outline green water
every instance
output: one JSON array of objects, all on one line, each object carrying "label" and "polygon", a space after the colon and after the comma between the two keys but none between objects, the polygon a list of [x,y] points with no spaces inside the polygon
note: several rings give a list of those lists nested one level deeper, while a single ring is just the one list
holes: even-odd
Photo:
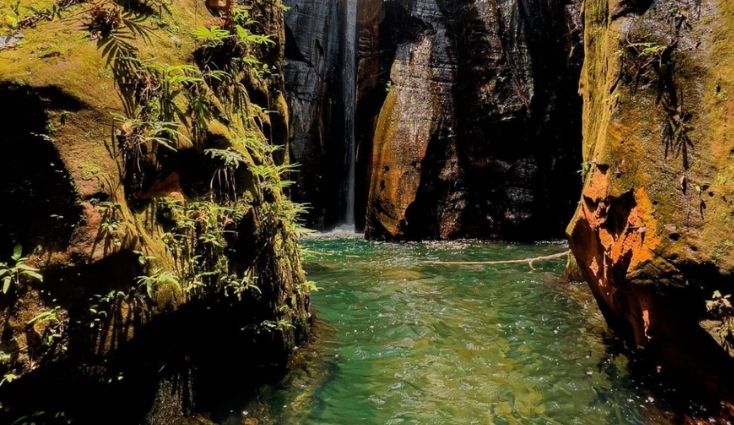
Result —
[{"label": "green water", "polygon": [[479,261],[523,258],[562,252],[567,248],[557,244],[520,245],[474,242],[399,244],[370,243],[355,237],[323,237],[306,240],[308,274],[322,289],[311,298],[318,314],[318,339],[309,347],[301,349],[301,363],[280,386],[264,390],[257,401],[246,408],[246,416],[259,418],[259,423],[306,424],[656,424],[667,422],[652,396],[639,387],[629,374],[625,356],[613,354],[605,342],[606,327],[585,285],[563,282],[559,277],[564,265],[564,259],[535,264],[535,271],[525,265],[475,266],[431,264],[427,261]]}]

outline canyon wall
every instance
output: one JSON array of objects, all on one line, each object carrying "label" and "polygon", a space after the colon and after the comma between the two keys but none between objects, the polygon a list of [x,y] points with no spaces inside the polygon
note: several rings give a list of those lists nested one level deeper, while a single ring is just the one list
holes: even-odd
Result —
[{"label": "canyon wall", "polygon": [[[357,224],[370,238],[397,239],[488,237],[530,240],[560,236],[573,209],[580,180],[577,174],[580,161],[580,101],[576,90],[582,55],[579,2],[395,0],[388,1],[360,0],[358,16],[357,136]],[[311,224],[334,224],[335,197],[344,196],[339,182],[345,182],[343,130],[339,90],[333,66],[343,50],[334,41],[344,2],[323,2],[316,6],[309,2],[293,0],[288,20],[294,53],[289,55],[288,68],[294,70],[286,79],[291,108],[308,110],[302,118],[293,118],[291,145],[294,161],[304,165],[297,192],[299,199],[314,204]],[[324,104],[337,109],[336,114]]]},{"label": "canyon wall", "polygon": [[582,72],[584,181],[582,197],[568,231],[574,255],[610,325],[651,360],[657,373],[685,380],[687,390],[732,402],[734,394],[730,377],[734,374],[731,292],[734,267],[734,239],[730,227],[734,219],[734,55],[734,3],[723,0],[684,1],[662,0],[641,2],[606,0],[594,0],[585,2],[585,64]]},{"label": "canyon wall", "polygon": [[[5,152],[0,157],[0,195],[4,206],[0,219],[0,423],[25,416],[40,424],[69,419],[78,423],[171,423],[183,416],[198,416],[198,424],[232,415],[223,394],[247,398],[260,384],[279,378],[292,352],[306,340],[310,321],[308,287],[301,265],[293,220],[299,207],[283,197],[280,175],[288,170],[283,155],[288,143],[288,113],[282,76],[285,45],[282,2],[255,0],[229,10],[208,10],[202,0],[170,2],[57,2],[57,10],[19,7],[20,21],[0,28],[0,34],[19,33],[15,43],[0,46],[0,138]],[[11,15],[11,1],[0,1],[0,11]]]},{"label": "canyon wall", "polygon": [[578,117],[580,106],[576,85],[582,54],[578,2],[552,2],[467,0],[459,1],[430,0],[414,2],[387,2],[390,13],[379,35],[395,42],[394,58],[385,77],[386,98],[380,110],[372,145],[372,162],[367,209],[367,235],[374,238],[403,239],[474,237],[533,240],[558,236],[575,202],[580,136]]}]

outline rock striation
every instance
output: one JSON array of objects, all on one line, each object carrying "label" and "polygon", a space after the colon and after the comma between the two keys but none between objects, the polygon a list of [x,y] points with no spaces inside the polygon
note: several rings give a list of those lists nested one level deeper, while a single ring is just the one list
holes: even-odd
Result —
[{"label": "rock striation", "polygon": [[342,73],[344,49],[345,1],[291,0],[285,2],[290,9],[286,14],[286,60],[284,70],[288,101],[291,111],[289,154],[293,162],[302,165],[293,177],[296,183],[292,190],[293,199],[310,204],[310,211],[306,218],[309,226],[323,228],[335,225],[339,221],[345,197],[346,161]]},{"label": "rock striation", "polygon": [[[558,237],[573,209],[580,152],[580,100],[576,93],[582,54],[579,3],[573,2],[398,0],[383,1],[359,0],[357,116],[358,164],[357,195],[358,227],[366,227],[367,237],[389,239],[452,238],[468,236],[519,239]],[[293,49],[288,61],[286,82],[291,108],[305,111],[292,125],[291,150],[294,161],[304,164],[296,195],[314,205],[311,223],[334,224],[335,197],[343,192],[338,185],[344,181],[342,124],[338,77],[334,70],[343,51],[338,44],[342,2],[293,2],[288,20]]]},{"label": "rock striation", "polygon": [[575,87],[582,57],[578,3],[519,1],[456,1],[428,0],[415,2],[385,2],[385,21],[380,37],[394,42],[394,56],[383,79],[387,96],[380,110],[372,144],[372,161],[367,209],[367,235],[374,238],[399,239],[482,237],[528,240],[557,236],[574,203],[580,129],[577,117],[581,105]]}]

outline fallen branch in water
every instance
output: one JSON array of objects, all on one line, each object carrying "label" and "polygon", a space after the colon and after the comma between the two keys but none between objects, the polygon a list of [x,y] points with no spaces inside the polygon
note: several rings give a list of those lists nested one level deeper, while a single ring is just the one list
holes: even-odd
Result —
[{"label": "fallen branch in water", "polygon": [[471,261],[426,261],[425,264],[455,265],[493,265],[514,264],[527,263],[532,270],[535,270],[532,264],[538,261],[543,261],[566,257],[572,252],[568,249],[567,251],[560,253],[544,256],[513,260],[478,261],[475,262]]}]

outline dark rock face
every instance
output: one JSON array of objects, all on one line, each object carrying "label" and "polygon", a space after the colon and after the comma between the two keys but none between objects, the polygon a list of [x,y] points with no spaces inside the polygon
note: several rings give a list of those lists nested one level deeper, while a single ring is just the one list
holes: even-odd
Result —
[{"label": "dark rock face", "polygon": [[[449,27],[438,1],[421,1],[412,6],[398,2],[387,3],[385,18],[380,28],[380,38],[388,42],[382,45],[388,53],[382,67],[385,71],[376,89],[386,91],[386,97],[381,106],[373,136],[372,151],[367,210],[367,233],[369,237],[390,238],[417,236],[446,238],[460,235],[459,220],[467,199],[464,174],[457,151],[457,125],[453,86],[458,76],[458,65]],[[407,215],[412,216],[408,225]]]},{"label": "dark rock face", "polygon": [[[575,206],[580,158],[580,100],[576,93],[582,53],[579,2],[448,0],[391,1],[359,0],[358,24],[357,185],[357,224],[370,238],[403,239],[470,237],[499,237],[513,239],[534,239],[559,236]],[[343,123],[339,72],[343,49],[343,1],[321,2],[294,0],[287,18],[289,39],[287,55],[286,82],[291,110],[291,159],[303,165],[294,194],[297,200],[313,204],[309,224],[324,227],[338,222],[345,177]]]},{"label": "dark rock face", "polygon": [[344,1],[302,0],[292,0],[285,2],[292,8],[286,15],[286,57],[285,74],[288,102],[291,109],[291,128],[290,151],[291,161],[303,165],[294,177],[297,183],[294,187],[292,195],[296,201],[310,203],[312,208],[308,221],[310,226],[327,227],[339,222],[343,197],[345,176],[344,114],[341,89],[341,72],[343,60]]},{"label": "dark rock face", "polygon": [[[380,35],[386,60],[392,60],[389,74],[382,75],[382,88],[389,91],[380,111],[374,133],[368,203],[366,210],[368,237],[399,239],[470,237],[498,237],[512,239],[533,239],[559,236],[575,204],[580,140],[580,100],[576,94],[581,59],[580,16],[577,3],[521,1],[470,1],[427,0],[415,2],[384,2]],[[384,46],[394,42],[394,50]]]}]

